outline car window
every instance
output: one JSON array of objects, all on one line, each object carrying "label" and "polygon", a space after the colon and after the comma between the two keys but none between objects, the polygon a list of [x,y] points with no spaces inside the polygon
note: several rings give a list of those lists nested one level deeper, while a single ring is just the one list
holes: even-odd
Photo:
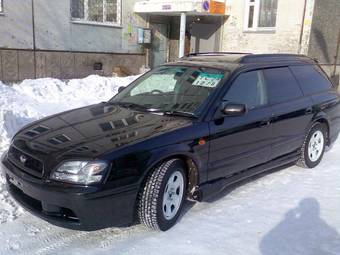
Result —
[{"label": "car window", "polygon": [[228,101],[234,103],[238,103],[247,105],[248,109],[251,109],[267,104],[267,96],[266,85],[264,80],[262,71],[249,71],[251,72],[244,73],[237,77],[223,99],[224,101]]},{"label": "car window", "polygon": [[300,84],[304,94],[309,95],[323,91],[328,90],[332,88],[332,85],[320,70],[316,69],[313,65],[304,65],[302,66],[292,66],[290,67]]},{"label": "car window", "polygon": [[280,68],[275,68],[267,69],[263,70],[267,86],[268,91],[269,103],[274,104],[281,103],[296,99],[303,96],[300,87],[295,78],[288,67],[284,67]]},{"label": "car window", "polygon": [[213,68],[188,66],[161,66],[149,72],[135,81],[120,93],[110,100],[111,103],[115,103],[128,104],[142,107],[150,110],[162,112],[174,111],[178,111],[195,114],[199,114],[203,105],[225,77],[228,73],[227,71]]},{"label": "car window", "polygon": [[136,87],[131,90],[130,95],[133,96],[146,93],[151,93],[155,90],[163,93],[165,92],[169,92],[173,91],[177,82],[174,70],[170,70],[173,72],[164,72],[156,73],[148,79],[143,80],[140,85]]}]

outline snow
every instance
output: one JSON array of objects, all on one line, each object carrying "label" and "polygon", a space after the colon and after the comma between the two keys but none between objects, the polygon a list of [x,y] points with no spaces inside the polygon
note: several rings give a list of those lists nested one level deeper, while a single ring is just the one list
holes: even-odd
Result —
[{"label": "snow", "polygon": [[[311,170],[293,166],[266,174],[252,181],[236,185],[226,190],[221,194],[207,202],[199,203],[188,202],[178,224],[167,232],[153,232],[140,225],[124,228],[112,228],[94,232],[78,232],[53,226],[33,216],[22,209],[9,197],[3,185],[4,181],[0,176],[0,254],[145,254],[182,254],[210,254],[281,255],[300,254],[307,255],[340,254],[340,156],[340,140],[326,154],[320,166]],[[84,79],[65,81],[53,79],[26,80],[20,84],[9,86],[0,83],[0,153],[9,146],[10,137],[22,126],[32,121],[57,112],[107,100],[115,94],[119,86],[125,86],[137,77],[119,78],[105,78],[97,76],[90,76]]]}]

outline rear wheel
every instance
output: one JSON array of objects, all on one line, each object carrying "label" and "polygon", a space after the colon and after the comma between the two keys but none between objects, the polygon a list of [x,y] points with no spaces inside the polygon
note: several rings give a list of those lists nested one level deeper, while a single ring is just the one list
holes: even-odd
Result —
[{"label": "rear wheel", "polygon": [[148,178],[142,191],[140,192],[138,208],[138,216],[141,223],[152,229],[165,231],[172,227],[176,222],[179,216],[185,199],[186,183],[185,167],[182,161],[178,159],[172,159],[163,163],[159,166],[155,168],[151,175]]},{"label": "rear wheel", "polygon": [[296,165],[298,165],[305,168],[313,168],[317,166],[321,161],[324,155],[327,138],[327,129],[325,125],[320,123],[316,123],[311,129],[308,134],[302,147],[301,152],[300,158]]}]

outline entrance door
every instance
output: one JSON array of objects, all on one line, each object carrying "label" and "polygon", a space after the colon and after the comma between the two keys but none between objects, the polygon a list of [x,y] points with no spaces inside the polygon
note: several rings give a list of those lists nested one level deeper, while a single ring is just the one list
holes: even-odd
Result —
[{"label": "entrance door", "polygon": [[150,26],[152,30],[153,38],[152,42],[150,58],[152,67],[154,67],[158,66],[167,62],[168,56],[168,32],[169,34],[168,26],[167,24],[155,23],[151,23]]},{"label": "entrance door", "polygon": [[210,24],[194,23],[193,25],[192,23],[191,36],[191,52],[214,52],[218,51],[219,47],[219,41],[217,37],[218,25],[216,24]]}]

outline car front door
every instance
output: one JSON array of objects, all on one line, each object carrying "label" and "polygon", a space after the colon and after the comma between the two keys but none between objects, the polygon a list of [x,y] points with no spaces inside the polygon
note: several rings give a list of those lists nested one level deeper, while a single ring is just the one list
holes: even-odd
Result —
[{"label": "car front door", "polygon": [[244,115],[236,116],[224,116],[220,113],[215,114],[215,116],[210,122],[210,131],[211,135],[210,140],[209,167],[208,179],[212,180],[223,177],[227,177],[239,172],[263,163],[269,160],[271,150],[272,134],[272,127],[270,121],[272,114],[271,109],[268,105],[267,91],[262,70],[257,70],[240,74],[234,81],[230,88],[223,97],[223,104],[233,103],[246,105],[248,110]]}]

